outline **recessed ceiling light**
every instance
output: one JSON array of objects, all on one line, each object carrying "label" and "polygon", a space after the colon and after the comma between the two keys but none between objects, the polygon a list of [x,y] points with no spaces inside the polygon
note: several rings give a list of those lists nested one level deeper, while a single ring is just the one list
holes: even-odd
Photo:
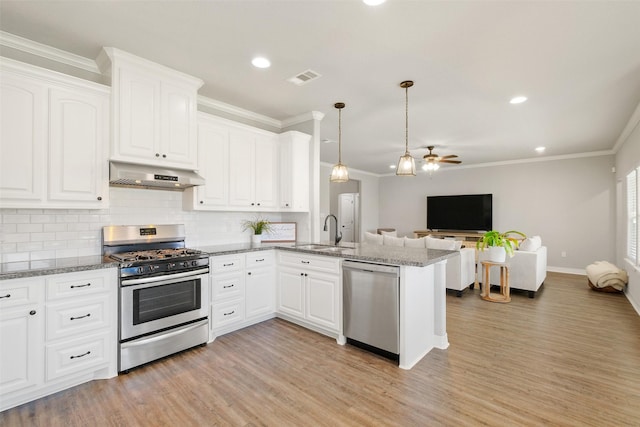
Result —
[{"label": "recessed ceiling light", "polygon": [[381,4],[385,2],[387,0],[363,0],[363,3],[370,6],[376,6]]},{"label": "recessed ceiling light", "polygon": [[395,169],[396,167],[396,165],[394,164],[392,164],[388,167],[391,169]]},{"label": "recessed ceiling light", "polygon": [[271,64],[269,60],[267,58],[263,57],[256,57],[252,59],[252,65],[253,65],[258,68],[269,68]]},{"label": "recessed ceiling light", "polygon": [[539,153],[543,153],[545,151],[545,147],[541,146],[535,148],[535,151]]},{"label": "recessed ceiling light", "polygon": [[526,100],[527,102],[527,97],[525,96],[515,96],[517,97],[513,97],[510,101],[511,104],[520,104],[525,102]]}]

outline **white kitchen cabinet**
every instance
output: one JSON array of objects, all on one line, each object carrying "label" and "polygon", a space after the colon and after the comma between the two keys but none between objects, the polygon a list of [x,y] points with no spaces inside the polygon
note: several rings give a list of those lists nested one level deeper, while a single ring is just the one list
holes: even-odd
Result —
[{"label": "white kitchen cabinet", "polygon": [[187,75],[116,49],[107,47],[103,49],[97,61],[102,71],[112,76],[113,142],[110,159],[125,162],[197,170],[197,91],[203,84],[202,80]]},{"label": "white kitchen cabinet", "polygon": [[280,211],[303,212],[309,212],[309,173],[310,169],[309,156],[309,152],[310,136],[300,132],[294,131],[290,131],[279,135],[280,164],[279,167],[279,187],[280,191],[279,200]]},{"label": "white kitchen cabinet", "polygon": [[341,316],[340,309],[341,285],[341,277],[340,258],[334,257],[309,255],[286,251],[280,251],[279,256],[277,283],[277,314],[287,320],[302,324],[315,330],[336,337],[340,331]]},{"label": "white kitchen cabinet", "polygon": [[268,211],[277,209],[277,182],[278,150],[276,136],[269,132],[257,130],[232,129],[230,134],[229,157],[229,207],[235,210]]},{"label": "white kitchen cabinet", "polygon": [[[44,319],[43,305],[44,295],[44,280],[38,279],[23,279],[0,282],[0,403],[7,396],[14,394],[29,392],[42,382],[43,368],[43,352],[42,345],[43,341]],[[0,410],[6,409],[2,403]]]},{"label": "white kitchen cabinet", "polygon": [[108,208],[108,192],[109,89],[103,86],[29,65],[3,58],[1,62],[2,78],[0,84],[2,108],[1,112],[0,167],[0,197],[3,207],[24,208],[44,207],[49,208]]},{"label": "white kitchen cabinet", "polygon": [[211,270],[212,297],[211,304],[211,340],[215,337],[253,324],[274,317],[275,313],[275,270],[274,256],[272,251],[256,251],[252,252],[227,255],[212,256],[210,264]]},{"label": "white kitchen cabinet", "polygon": [[245,308],[245,318],[250,319],[259,318],[260,316],[271,315],[275,312],[275,264],[273,251],[261,251],[257,252],[251,252],[246,254]]},{"label": "white kitchen cabinet", "polygon": [[0,347],[0,411],[61,390],[95,379],[111,378],[117,375],[117,312],[117,269],[100,269],[32,278],[0,281]]}]

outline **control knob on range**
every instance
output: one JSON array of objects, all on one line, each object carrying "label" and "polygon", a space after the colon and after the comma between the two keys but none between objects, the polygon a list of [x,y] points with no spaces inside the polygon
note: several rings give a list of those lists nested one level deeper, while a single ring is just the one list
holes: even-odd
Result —
[{"label": "control knob on range", "polygon": [[193,260],[192,262],[191,260],[191,265],[195,267],[196,266],[198,266],[198,260]]},{"label": "control knob on range", "polygon": [[168,264],[167,265],[167,270],[171,270],[175,268],[176,267],[176,263],[170,263]]},{"label": "control knob on range", "polygon": [[188,261],[184,261],[182,264],[182,266],[186,268],[189,267],[189,263]]}]

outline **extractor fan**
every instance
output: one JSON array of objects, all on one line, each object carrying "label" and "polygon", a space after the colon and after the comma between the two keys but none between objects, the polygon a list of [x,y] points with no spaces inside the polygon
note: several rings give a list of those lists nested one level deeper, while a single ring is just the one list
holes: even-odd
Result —
[{"label": "extractor fan", "polygon": [[452,155],[440,156],[434,153],[433,152],[434,146],[428,146],[426,147],[429,151],[429,153],[423,156],[424,163],[423,168],[425,170],[437,170],[439,167],[438,163],[460,164],[462,162],[459,160],[451,160],[458,157],[457,155]]}]

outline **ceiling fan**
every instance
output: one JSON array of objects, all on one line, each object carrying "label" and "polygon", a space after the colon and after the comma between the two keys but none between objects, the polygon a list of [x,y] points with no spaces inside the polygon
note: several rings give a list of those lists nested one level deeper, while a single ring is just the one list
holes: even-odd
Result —
[{"label": "ceiling fan", "polygon": [[452,155],[440,156],[434,153],[433,152],[434,146],[428,146],[426,147],[429,151],[429,153],[423,156],[424,163],[422,169],[426,171],[432,172],[440,168],[439,163],[459,164],[462,162],[458,160],[451,160],[458,157],[457,155]]}]

